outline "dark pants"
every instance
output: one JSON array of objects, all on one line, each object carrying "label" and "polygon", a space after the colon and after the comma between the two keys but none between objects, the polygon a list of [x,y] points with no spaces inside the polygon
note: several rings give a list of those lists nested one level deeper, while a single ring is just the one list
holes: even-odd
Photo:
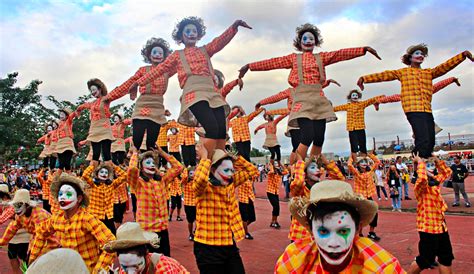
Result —
[{"label": "dark pants", "polygon": [[121,223],[123,222],[123,218],[126,211],[126,202],[122,202],[124,203],[114,203],[114,207],[113,211],[114,215],[114,222],[117,223]]},{"label": "dark pants", "polygon": [[360,151],[362,153],[367,154],[366,139],[366,134],[364,129],[360,130],[349,131],[349,137],[351,149],[351,152],[356,153]]},{"label": "dark pants", "polygon": [[299,129],[292,129],[288,131],[290,132],[289,133],[291,138],[292,148],[292,152],[296,152],[297,149],[301,141],[301,130]]},{"label": "dark pants", "polygon": [[207,101],[200,101],[189,107],[190,110],[200,124],[205,130],[205,137],[211,139],[225,139],[227,130],[226,126],[226,122],[225,111],[223,106],[216,108],[211,108]]},{"label": "dark pants", "polygon": [[[167,165],[167,161],[164,157],[160,157],[159,160],[160,166],[165,167]],[[166,146],[162,146],[160,147],[164,152],[168,153],[168,147]]]},{"label": "dark pants", "polygon": [[183,145],[181,147],[181,151],[184,165],[186,166],[184,167],[192,166],[196,166],[196,152],[195,145]]},{"label": "dark pants", "polygon": [[418,246],[419,251],[419,255],[415,259],[418,266],[422,269],[426,269],[430,267],[433,262],[435,262],[435,258],[438,257],[438,261],[440,265],[447,266],[451,266],[452,262],[454,258],[452,250],[452,246],[450,240],[448,232],[438,234],[434,234],[422,232],[418,232],[420,240]]},{"label": "dark pants", "polygon": [[311,120],[308,118],[298,118],[297,120],[301,131],[300,135],[301,137],[301,143],[309,147],[311,143],[316,146],[321,147],[323,146],[326,127],[326,119],[315,120]]},{"label": "dark pants", "polygon": [[280,145],[279,145],[272,147],[268,147],[269,151],[270,151],[271,155],[270,159],[272,160],[276,160],[275,159],[280,162],[281,158]]},{"label": "dark pants", "polygon": [[113,217],[112,219],[108,219],[106,216],[105,219],[101,219],[100,221],[104,223],[109,230],[115,235],[116,234],[116,230],[114,222],[114,221]]},{"label": "dark pants", "polygon": [[49,165],[50,169],[54,169],[56,167],[57,157],[51,156],[49,156]]},{"label": "dark pants", "polygon": [[271,204],[273,209],[272,212],[272,216],[279,216],[280,210],[279,199],[278,195],[267,192],[267,196]]},{"label": "dark pants", "polygon": [[175,209],[176,208],[181,209],[182,205],[181,196],[179,195],[175,195],[177,196],[171,196],[171,209]]},{"label": "dark pants", "polygon": [[133,214],[134,213],[138,212],[137,211],[137,199],[135,194],[131,193],[132,207]]},{"label": "dark pants", "polygon": [[161,253],[165,255],[166,256],[170,256],[170,246],[168,230],[164,230],[159,232],[155,232],[160,238],[160,244],[159,248],[153,248],[153,247],[149,245],[148,248],[149,252],[156,253]]},{"label": "dark pants", "polygon": [[415,147],[413,152],[417,153],[418,151],[420,157],[425,158],[431,157],[434,148],[435,142],[435,132],[434,119],[432,113],[424,112],[407,112],[406,116],[412,128],[415,140]]},{"label": "dark pants", "polygon": [[243,222],[247,222],[247,226],[248,225],[256,221],[256,217],[254,205],[252,200],[249,199],[249,203],[245,203],[239,202],[239,209],[241,216]]},{"label": "dark pants", "polygon": [[196,206],[190,206],[184,205],[185,215],[186,213],[186,218],[188,223],[194,223],[196,219]]},{"label": "dark pants", "polygon": [[248,161],[250,161],[251,142],[249,141],[246,141],[242,142],[235,142],[236,147],[238,154]]},{"label": "dark pants", "polygon": [[92,160],[96,161],[100,161],[100,156],[102,153],[102,157],[103,161],[110,161],[111,159],[111,145],[112,141],[110,140],[103,140],[99,142],[91,142],[92,150]]},{"label": "dark pants", "polygon": [[379,198],[381,198],[380,193],[380,191],[381,189],[386,198],[388,197],[387,194],[386,190],[384,186],[376,186],[377,192],[378,199]]},{"label": "dark pants", "polygon": [[146,144],[147,150],[151,150],[156,148],[156,142],[159,134],[160,128],[160,124],[154,122],[150,120],[144,119],[133,119],[132,123],[133,131],[133,143],[135,147],[139,150],[143,141],[144,135],[146,131]]},{"label": "dark pants", "polygon": [[69,150],[67,150],[62,153],[58,154],[59,168],[60,169],[71,170],[71,160],[73,155],[73,151]]},{"label": "dark pants", "polygon": [[170,152],[170,156],[171,155],[179,162],[181,162],[182,161],[180,152]]},{"label": "dark pants", "polygon": [[238,274],[245,273],[244,266],[242,260],[240,256],[240,252],[235,243],[229,246],[215,246],[203,244],[198,242],[194,242],[194,253],[196,260],[197,265],[201,274],[219,274],[223,273],[228,274]]},{"label": "dark pants", "polygon": [[126,156],[126,152],[124,151],[118,151],[113,153],[112,154],[112,160],[115,165],[122,165],[124,162]]},{"label": "dark pants", "polygon": [[[373,228],[377,227],[378,223],[378,213],[376,213],[374,217],[370,223],[369,224],[370,227],[375,227]],[[368,197],[367,199],[369,200],[373,200],[372,197]]]},{"label": "dark pants", "polygon": [[50,206],[49,201],[50,200],[46,199],[41,200],[43,201],[43,209],[50,213],[51,213],[51,204]]},{"label": "dark pants", "polygon": [[28,243],[10,244],[9,242],[8,247],[8,251],[7,251],[9,260],[10,259],[21,259],[23,262],[28,263],[28,251],[29,245]]}]

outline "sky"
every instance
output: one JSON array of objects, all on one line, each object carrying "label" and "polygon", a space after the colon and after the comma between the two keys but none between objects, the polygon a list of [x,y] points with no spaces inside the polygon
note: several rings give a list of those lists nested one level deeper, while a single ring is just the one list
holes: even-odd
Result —
[{"label": "sky", "polygon": [[[296,27],[308,22],[320,27],[324,43],[316,51],[330,51],[351,47],[370,46],[378,51],[381,61],[368,54],[359,58],[325,67],[327,76],[338,81],[342,87],[331,86],[324,90],[334,106],[346,103],[346,94],[355,87],[359,76],[386,70],[403,68],[400,58],[411,44],[426,43],[429,47],[429,55],[422,66],[426,68],[435,66],[465,50],[474,50],[474,9],[471,1],[341,0],[304,1],[300,0],[276,1],[227,0],[187,1],[92,0],[52,1],[28,0],[24,1],[2,0],[0,4],[0,73],[2,78],[12,71],[19,72],[18,86],[24,86],[34,79],[43,80],[39,94],[74,101],[78,96],[88,94],[86,83],[91,77],[103,80],[110,90],[127,80],[143,64],[140,50],[150,37],[161,37],[168,41],[174,50],[183,49],[170,38],[173,28],[180,19],[187,16],[199,16],[204,20],[208,32],[198,44],[206,44],[221,33],[237,19],[245,20],[253,29],[240,29],[232,41],[212,58],[213,66],[224,73],[227,82],[237,78],[240,67],[250,62],[287,55],[295,51],[292,45]],[[445,130],[439,135],[474,133],[473,75],[474,69],[472,62],[466,61],[438,80],[453,76],[459,78],[462,87],[451,85],[433,97],[434,120]],[[286,89],[289,70],[275,70],[267,72],[248,72],[244,79],[244,90],[235,89],[227,98],[230,105],[241,105],[250,114],[257,101]],[[399,103],[382,105],[377,113],[372,106],[366,109],[365,117],[368,148],[372,149],[372,138],[381,141],[410,138],[411,130]],[[338,121],[327,124],[324,152],[349,152],[345,112],[338,112]],[[394,81],[374,84],[366,84],[363,99],[379,95],[390,95],[400,92],[400,82]],[[181,94],[177,78],[172,77],[165,98],[165,105],[176,119],[179,110],[178,98]],[[279,140],[284,154],[291,150],[290,139],[284,136],[286,119],[278,126]],[[252,140],[252,147],[261,148],[265,137],[261,130]],[[251,131],[265,120],[260,116],[250,123]],[[131,105],[129,96],[113,102]],[[287,102],[266,106],[271,109],[284,107]]]}]

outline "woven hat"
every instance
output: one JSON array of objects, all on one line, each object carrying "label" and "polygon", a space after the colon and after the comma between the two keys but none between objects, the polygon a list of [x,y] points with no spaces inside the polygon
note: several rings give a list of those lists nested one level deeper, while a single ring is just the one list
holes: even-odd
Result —
[{"label": "woven hat", "polygon": [[88,89],[90,89],[90,87],[94,85],[95,86],[99,88],[101,92],[101,96],[103,96],[107,95],[107,89],[105,85],[100,79],[94,78],[92,79],[90,79],[87,83]]},{"label": "woven hat", "polygon": [[108,165],[104,164],[106,163],[101,163],[95,168],[94,173],[93,172],[94,177],[98,177],[98,171],[99,173],[100,169],[105,168],[108,172],[108,179],[112,180],[113,182],[114,176],[114,168],[112,166]]},{"label": "woven hat", "polygon": [[368,225],[372,220],[377,212],[378,208],[377,204],[374,201],[368,200],[361,195],[353,192],[351,185],[343,181],[335,180],[326,180],[314,185],[311,189],[309,201],[307,197],[295,197],[290,200],[289,208],[292,215],[301,224],[309,230],[310,228],[308,221],[307,210],[308,206],[312,204],[316,205],[323,202],[344,203],[354,207],[360,215],[360,222],[362,227]]},{"label": "woven hat", "polygon": [[28,204],[32,207],[34,207],[38,204],[36,202],[31,200],[30,197],[29,191],[26,189],[20,189],[16,191],[12,200],[10,203],[12,205],[16,203],[23,203]]},{"label": "woven hat", "polygon": [[229,153],[225,151],[220,149],[216,149],[213,154],[211,162],[211,166],[218,162],[218,161],[227,157],[233,157]]},{"label": "woven hat", "polygon": [[117,230],[116,236],[116,240],[111,241],[104,245],[103,249],[107,252],[114,252],[136,246],[148,244],[152,245],[154,248],[158,248],[159,246],[160,239],[156,233],[148,232],[143,230],[138,223],[134,222],[126,222],[120,226]]},{"label": "woven hat", "polygon": [[8,185],[6,184],[2,184],[4,183],[0,184],[0,193],[1,193],[8,195],[11,199],[11,194],[10,194]]},{"label": "woven hat", "polygon": [[86,185],[84,181],[78,177],[65,173],[61,173],[58,177],[58,175],[54,177],[53,181],[51,184],[50,188],[51,194],[57,202],[58,200],[58,193],[61,185],[64,184],[74,185],[78,187],[83,193],[83,198],[82,203],[81,203],[83,207],[87,207],[89,204],[89,198],[86,189]]},{"label": "woven hat", "polygon": [[90,273],[85,263],[80,254],[76,251],[71,249],[65,248],[58,248],[50,251],[41,256],[30,265],[27,269],[26,274],[43,274],[58,273],[79,274]]},{"label": "woven hat", "polygon": [[117,116],[121,119],[119,120],[123,120],[123,114],[121,113],[115,113],[117,114],[113,114],[112,117],[113,119],[116,115]]},{"label": "woven hat", "polygon": [[67,107],[65,107],[59,110],[67,114],[68,115],[69,115],[73,112],[71,108]]},{"label": "woven hat", "polygon": [[406,52],[406,54],[412,55],[415,51],[420,50],[425,54],[423,55],[428,55],[428,48],[426,44],[422,43],[421,44],[413,45],[408,48]]}]

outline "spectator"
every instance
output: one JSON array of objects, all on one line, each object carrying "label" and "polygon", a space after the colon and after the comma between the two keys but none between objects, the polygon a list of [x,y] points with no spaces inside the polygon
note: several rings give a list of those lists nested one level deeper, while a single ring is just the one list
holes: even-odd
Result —
[{"label": "spectator", "polygon": [[[285,188],[285,198],[288,199],[289,199],[290,187],[290,180],[291,174],[289,173],[282,175],[282,181]],[[284,165],[286,170],[290,171],[288,164],[286,164]]]},{"label": "spectator", "polygon": [[[408,168],[405,163],[402,162],[402,158],[401,156],[397,156],[396,161],[396,169],[398,170],[400,185],[403,186],[404,192],[404,199],[407,200],[411,200],[411,198],[409,198],[408,191],[408,181],[409,177],[407,177],[408,175]],[[400,193],[399,192],[400,196],[402,195],[401,191]]]},{"label": "spectator", "polygon": [[390,191],[390,196],[392,200],[392,207],[393,207],[392,211],[396,211],[401,212],[401,196],[402,192],[400,176],[397,169],[396,164],[391,163],[387,176],[387,184],[389,185]]},{"label": "spectator", "polygon": [[341,161],[342,160],[337,160],[336,164],[339,169],[344,176],[345,177],[347,177],[348,174],[347,173]]},{"label": "spectator", "polygon": [[375,179],[377,191],[378,200],[380,201],[381,199],[380,191],[382,191],[385,197],[385,200],[388,200],[387,191],[386,193],[384,178],[385,176],[382,163],[381,163],[376,171],[375,169]]},{"label": "spectator", "polygon": [[460,191],[463,196],[465,204],[466,207],[470,207],[471,205],[469,201],[468,196],[465,190],[464,182],[465,178],[467,178],[469,173],[465,165],[461,163],[461,157],[459,156],[455,156],[454,159],[454,163],[455,164],[451,165],[451,170],[453,171],[452,178],[453,187],[455,195],[455,199],[453,204],[451,206],[455,207],[459,206],[460,197],[459,192],[460,194]]},{"label": "spectator", "polygon": [[263,182],[264,173],[264,169],[265,169],[263,165],[259,165],[258,167],[259,177],[259,181],[262,182]]}]

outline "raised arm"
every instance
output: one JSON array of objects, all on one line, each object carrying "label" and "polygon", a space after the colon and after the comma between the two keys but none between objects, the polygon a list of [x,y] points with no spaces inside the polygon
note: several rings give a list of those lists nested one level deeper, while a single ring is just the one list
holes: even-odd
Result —
[{"label": "raised arm", "polygon": [[373,163],[370,169],[370,172],[372,172],[380,165],[380,161],[377,157],[377,156],[371,153],[368,154],[368,155],[371,160],[372,158]]},{"label": "raised arm", "polygon": [[291,95],[291,92],[292,88],[288,88],[276,94],[269,97],[263,99],[259,101],[259,105],[261,106],[271,104],[276,103],[285,99],[289,99]]},{"label": "raised arm", "polygon": [[282,120],[289,115],[287,114],[289,113],[285,114],[279,116],[273,121],[275,126]]},{"label": "raised arm", "polygon": [[333,108],[334,112],[344,111],[348,111],[347,110],[349,106],[349,103],[345,104],[336,106]]},{"label": "raised arm", "polygon": [[[116,239],[114,235],[110,231],[103,223],[91,215],[90,217],[85,223],[86,229],[90,232],[100,245],[102,247],[107,243]],[[115,253],[109,253],[101,249],[99,258],[94,268],[94,273],[98,273],[99,270],[103,269],[107,269],[113,262],[114,257]]]},{"label": "raised arm", "polygon": [[82,175],[82,178],[88,185],[93,186],[94,186],[93,177],[92,173],[93,174],[95,167],[94,165],[89,165],[84,171]]},{"label": "raised arm", "polygon": [[184,168],[183,165],[172,156],[164,152],[161,152],[159,156],[164,158],[171,164],[171,168],[167,170],[166,174],[163,176],[162,181],[166,184],[170,183],[181,173]]},{"label": "raised arm", "polygon": [[325,165],[328,175],[327,177],[333,180],[344,180],[345,178],[345,177],[334,161],[330,161]]},{"label": "raised arm", "polygon": [[[227,118],[228,122],[229,121],[237,115],[240,111],[240,109],[238,108],[234,108],[231,112]],[[231,127],[231,124],[229,124],[229,127]]]},{"label": "raised arm", "polygon": [[466,59],[466,56],[464,52],[455,56],[443,63],[439,65],[432,69],[431,68],[432,79],[434,79],[441,76],[445,74],[454,68],[461,63]]},{"label": "raised arm", "polygon": [[422,161],[418,161],[416,172],[417,174],[417,179],[415,183],[414,190],[416,194],[419,194],[424,192],[428,186],[428,178],[426,168],[426,164]]},{"label": "raised arm", "polygon": [[353,158],[351,157],[349,157],[348,164],[349,171],[353,174],[355,175],[353,176],[359,176],[360,174],[358,170],[353,165]]},{"label": "raised arm", "polygon": [[126,126],[133,124],[132,123],[132,119],[128,118],[128,119],[123,120],[123,124]]},{"label": "raised arm", "polygon": [[436,181],[440,182],[441,183],[445,181],[449,178],[450,178],[453,172],[452,172],[451,168],[450,168],[446,165],[445,161],[434,158],[436,159],[435,161],[438,172],[438,173],[435,177]]},{"label": "raised arm", "polygon": [[234,166],[236,169],[236,171],[233,177],[233,180],[236,187],[240,185],[249,179],[258,174],[258,171],[256,167],[251,163],[247,161],[241,156],[239,156],[234,162]]},{"label": "raised arm", "polygon": [[256,135],[258,131],[264,128],[266,127],[264,126],[268,123],[265,123],[260,125],[254,130],[254,134]]},{"label": "raised arm", "polygon": [[455,77],[449,77],[449,78],[442,80],[438,82],[433,85],[433,95],[442,89],[443,89],[449,85],[453,83],[456,83],[459,87],[460,85],[459,80]]},{"label": "raised arm", "polygon": [[264,109],[265,108],[259,108],[258,110],[254,111],[247,116],[247,120],[248,124],[250,122],[261,113]]},{"label": "raised arm", "polygon": [[210,172],[211,162],[212,161],[206,158],[200,160],[199,164],[196,169],[194,175],[194,179],[192,183],[192,187],[197,197],[202,195],[208,185],[208,180]]},{"label": "raised arm", "polygon": [[241,22],[245,23],[244,21],[238,20],[239,22],[235,22],[219,36],[215,38],[209,43],[205,46],[205,48],[210,58],[211,57],[214,56],[213,55],[221,50],[231,41],[238,31],[238,26],[239,26]]},{"label": "raised arm", "polygon": [[138,182],[139,180],[138,157],[138,153],[136,152],[134,152],[131,157],[130,162],[129,160],[128,175],[128,182],[131,188],[133,189],[137,189],[139,184]]},{"label": "raised arm", "polygon": [[168,73],[168,75],[172,75],[176,72],[179,58],[179,52],[175,51],[161,63],[153,68],[148,72],[137,80],[136,84],[140,86],[144,86],[152,81],[156,78],[164,74],[164,73]]},{"label": "raised arm", "polygon": [[290,192],[293,198],[294,197],[299,196],[303,196],[304,194],[305,172],[305,162],[299,159],[295,166],[294,171],[294,178],[290,185]]},{"label": "raised arm", "polygon": [[119,166],[113,165],[114,167],[114,171],[116,179],[113,180],[113,187],[116,188],[127,182],[127,177],[128,173],[123,170]]},{"label": "raised arm", "polygon": [[239,84],[239,78],[228,83],[223,87],[219,91],[222,97],[226,98],[226,97],[230,92],[233,88]]},{"label": "raised arm", "polygon": [[365,55],[366,51],[366,47],[359,47],[357,48],[351,48],[341,49],[336,51],[326,52],[322,52],[320,53],[321,59],[324,65],[328,65],[336,63],[342,61],[344,61],[356,58]]}]

